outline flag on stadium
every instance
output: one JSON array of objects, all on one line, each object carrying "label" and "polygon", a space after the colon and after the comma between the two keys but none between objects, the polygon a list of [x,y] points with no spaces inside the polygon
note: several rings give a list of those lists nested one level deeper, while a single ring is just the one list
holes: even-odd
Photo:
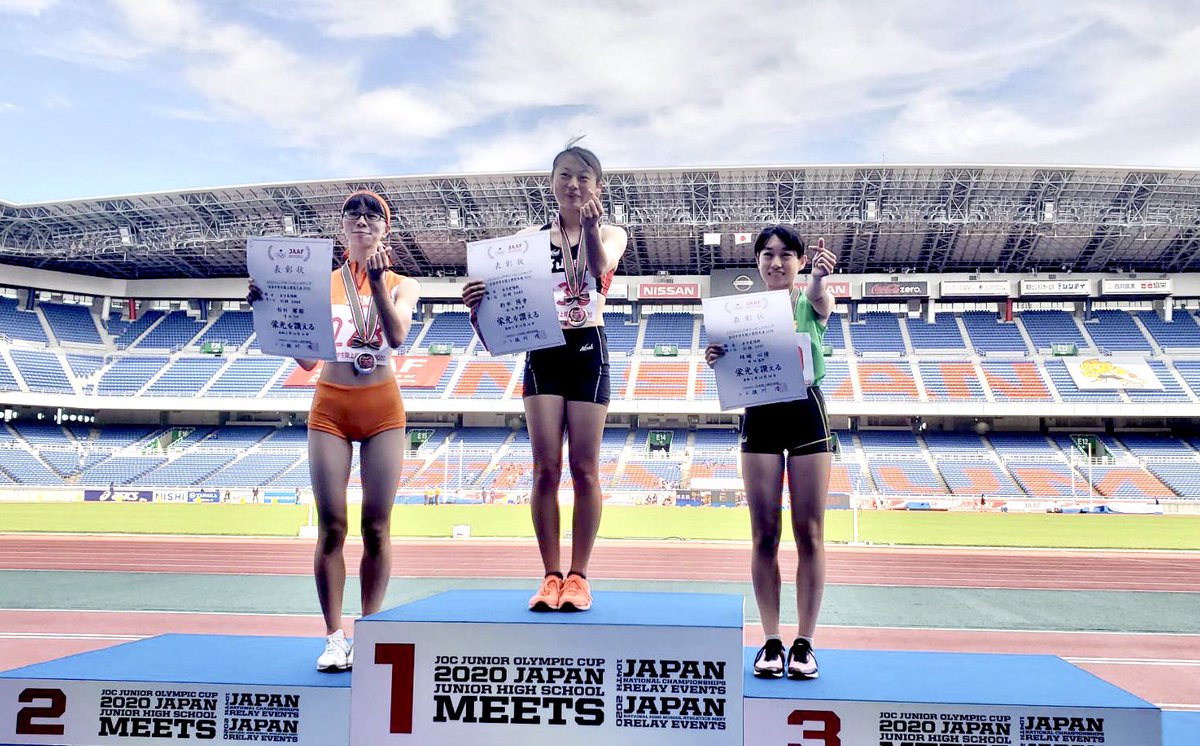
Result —
[{"label": "flag on stadium", "polygon": [[721,233],[703,233],[703,245],[708,246],[718,246],[721,242]]},{"label": "flag on stadium", "polygon": [[734,241],[735,245],[747,244],[751,242],[751,233],[746,232],[744,233],[734,233]]}]

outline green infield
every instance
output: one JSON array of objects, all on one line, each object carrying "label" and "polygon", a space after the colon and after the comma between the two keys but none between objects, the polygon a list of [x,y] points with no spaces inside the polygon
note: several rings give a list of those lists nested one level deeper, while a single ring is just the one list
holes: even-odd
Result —
[{"label": "green infield", "polygon": [[[859,517],[859,541],[877,544],[1087,548],[1171,549],[1200,550],[1200,516],[1088,515],[865,511]],[[0,503],[0,532],[123,533],[143,534],[296,536],[309,515],[306,506],[273,505],[92,503]],[[748,516],[745,509],[609,506],[605,508],[600,533],[603,538],[628,539],[748,540]],[[398,537],[449,537],[455,525],[468,525],[472,537],[533,537],[528,506],[404,505],[395,507],[392,534]],[[843,543],[852,541],[852,513],[840,510],[827,512],[826,540]],[[358,509],[350,506],[351,533],[357,533]],[[570,527],[570,509],[564,506],[563,529]]]}]

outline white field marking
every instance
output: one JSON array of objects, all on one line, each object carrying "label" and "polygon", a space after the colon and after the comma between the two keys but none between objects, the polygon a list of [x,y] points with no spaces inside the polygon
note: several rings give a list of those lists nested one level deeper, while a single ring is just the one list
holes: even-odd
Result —
[{"label": "white field marking", "polygon": [[1192,667],[1200,667],[1200,660],[1171,659],[1135,658],[1103,658],[1081,657],[1063,657],[1069,662],[1077,664],[1130,665],[1165,666]]}]

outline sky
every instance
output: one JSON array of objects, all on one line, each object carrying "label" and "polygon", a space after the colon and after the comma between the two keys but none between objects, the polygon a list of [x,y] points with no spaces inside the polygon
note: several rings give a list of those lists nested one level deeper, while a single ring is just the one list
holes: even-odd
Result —
[{"label": "sky", "polygon": [[19,203],[268,182],[442,173],[547,170],[554,154],[574,135],[600,156],[606,168],[789,164],[994,163],[1200,167],[1200,0],[1118,1],[840,0],[555,0],[0,0],[0,200]]}]

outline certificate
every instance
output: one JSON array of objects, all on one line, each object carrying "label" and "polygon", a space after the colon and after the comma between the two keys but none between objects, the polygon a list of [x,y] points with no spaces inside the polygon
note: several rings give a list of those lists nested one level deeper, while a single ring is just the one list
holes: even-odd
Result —
[{"label": "certificate", "polygon": [[468,276],[485,282],[485,295],[475,311],[475,328],[486,349],[493,355],[511,354],[564,345],[564,339],[556,310],[552,277],[549,231],[540,232],[467,243]]},{"label": "certificate", "polygon": [[[704,321],[710,343],[724,345],[726,352],[714,365],[720,408],[724,410],[807,398],[804,363],[797,351],[798,344],[804,343],[796,333],[789,292],[780,290],[703,299]],[[810,347],[803,350],[806,359],[811,355]]]},{"label": "certificate", "polygon": [[268,236],[247,238],[247,267],[250,277],[263,293],[263,299],[253,304],[255,330],[262,352],[270,355],[325,360],[335,360],[330,288],[333,247],[333,240]]}]

